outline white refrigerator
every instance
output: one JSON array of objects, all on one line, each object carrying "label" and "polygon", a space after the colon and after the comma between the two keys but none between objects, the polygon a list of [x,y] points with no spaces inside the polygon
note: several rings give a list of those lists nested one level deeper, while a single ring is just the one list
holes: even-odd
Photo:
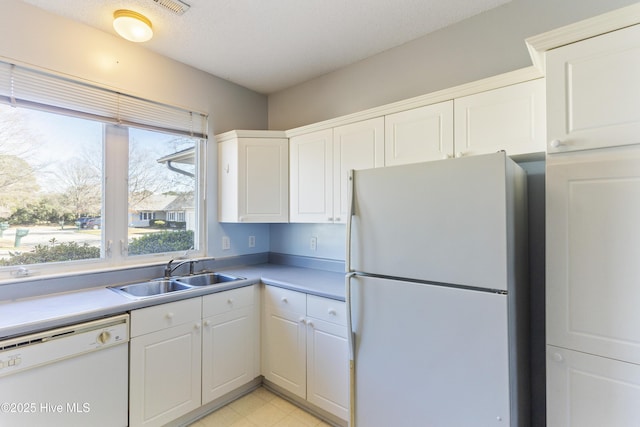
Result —
[{"label": "white refrigerator", "polygon": [[351,210],[347,226],[347,303],[349,312],[351,387],[351,427],[444,427],[527,426],[529,422],[527,240],[526,174],[503,152],[493,154],[351,172]]}]

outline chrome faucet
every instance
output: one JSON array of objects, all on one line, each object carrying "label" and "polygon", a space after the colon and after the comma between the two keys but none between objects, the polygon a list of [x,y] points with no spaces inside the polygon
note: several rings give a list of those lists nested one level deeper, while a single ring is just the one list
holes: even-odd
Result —
[{"label": "chrome faucet", "polygon": [[184,260],[172,267],[172,264],[174,260],[173,259],[169,261],[164,269],[164,276],[166,279],[170,278],[173,272],[178,268],[183,265],[187,263],[189,263],[189,275],[193,275],[194,273],[194,264],[199,261],[190,259]]}]

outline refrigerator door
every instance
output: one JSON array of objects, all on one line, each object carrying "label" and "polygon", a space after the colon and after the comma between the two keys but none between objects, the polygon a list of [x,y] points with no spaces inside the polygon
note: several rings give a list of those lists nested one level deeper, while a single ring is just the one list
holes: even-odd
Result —
[{"label": "refrigerator door", "polygon": [[353,408],[356,427],[473,426],[510,426],[508,341],[507,336],[507,296],[498,294],[354,275],[351,279],[352,328],[355,334],[354,366],[355,370]]},{"label": "refrigerator door", "polygon": [[507,290],[508,274],[508,219],[511,205],[507,198],[511,180],[507,177],[517,166],[503,153],[494,154],[359,171],[353,173],[353,215],[351,219],[350,266],[352,270],[373,274],[503,290]]}]

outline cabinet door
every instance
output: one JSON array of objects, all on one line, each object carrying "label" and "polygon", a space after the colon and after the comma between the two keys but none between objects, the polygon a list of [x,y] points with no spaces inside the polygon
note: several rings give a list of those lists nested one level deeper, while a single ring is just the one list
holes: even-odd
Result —
[{"label": "cabinet door", "polygon": [[345,223],[348,212],[349,170],[365,169],[384,166],[384,118],[381,117],[334,128],[333,132],[333,165],[333,222]]},{"label": "cabinet door", "polygon": [[205,318],[203,323],[202,352],[203,356],[202,365],[202,400],[205,404],[253,380],[258,375],[255,371],[254,356],[256,351],[254,306],[250,306],[233,310],[221,315]]},{"label": "cabinet door", "polygon": [[627,427],[640,425],[640,365],[633,364],[550,346],[547,346],[547,427],[579,427],[592,426]]},{"label": "cabinet door", "polygon": [[640,146],[635,146],[552,155],[547,157],[547,188],[546,192],[547,220],[546,230],[547,248],[546,310],[547,316],[547,343],[553,345],[640,364],[640,312],[637,304],[640,297]]},{"label": "cabinet door", "polygon": [[546,72],[548,105],[547,109],[549,152],[578,150],[609,146],[616,146],[640,143],[640,81],[638,77],[640,73],[640,24],[630,27],[578,42],[549,51],[546,55]]},{"label": "cabinet door", "polygon": [[349,371],[347,333],[347,326],[326,322],[309,316],[307,323],[307,400],[317,406],[345,420],[349,419]]},{"label": "cabinet door", "polygon": [[288,139],[283,139],[240,138],[239,143],[238,185],[240,192],[238,199],[239,222],[288,222]]},{"label": "cabinet door", "polygon": [[161,426],[201,406],[201,332],[200,323],[187,323],[181,325],[133,338],[130,343],[130,426]]},{"label": "cabinet door", "polygon": [[328,129],[290,138],[290,222],[300,222],[321,223],[332,222],[333,210],[333,129]]},{"label": "cabinet door", "polygon": [[263,373],[266,379],[304,399],[306,395],[306,323],[304,313],[281,310],[267,304],[265,308],[263,326]]},{"label": "cabinet door", "polygon": [[219,222],[287,222],[289,213],[288,194],[289,179],[288,146],[288,138],[238,138],[219,143]]},{"label": "cabinet door", "polygon": [[509,155],[544,152],[546,146],[545,91],[544,79],[538,79],[460,98],[454,99],[455,129],[455,140],[454,147],[456,156],[492,153],[503,150]]},{"label": "cabinet door", "polygon": [[453,155],[453,100],[414,109],[385,116],[385,166],[397,165],[442,159]]}]

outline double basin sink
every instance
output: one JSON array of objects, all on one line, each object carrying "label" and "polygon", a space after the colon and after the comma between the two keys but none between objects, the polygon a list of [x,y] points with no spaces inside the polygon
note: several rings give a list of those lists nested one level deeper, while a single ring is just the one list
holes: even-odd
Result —
[{"label": "double basin sink", "polygon": [[194,289],[205,286],[209,286],[236,281],[245,280],[245,278],[220,273],[210,272],[207,272],[186,276],[171,278],[155,279],[150,281],[118,286],[110,286],[109,289],[124,295],[130,298],[137,299],[145,298]]}]

